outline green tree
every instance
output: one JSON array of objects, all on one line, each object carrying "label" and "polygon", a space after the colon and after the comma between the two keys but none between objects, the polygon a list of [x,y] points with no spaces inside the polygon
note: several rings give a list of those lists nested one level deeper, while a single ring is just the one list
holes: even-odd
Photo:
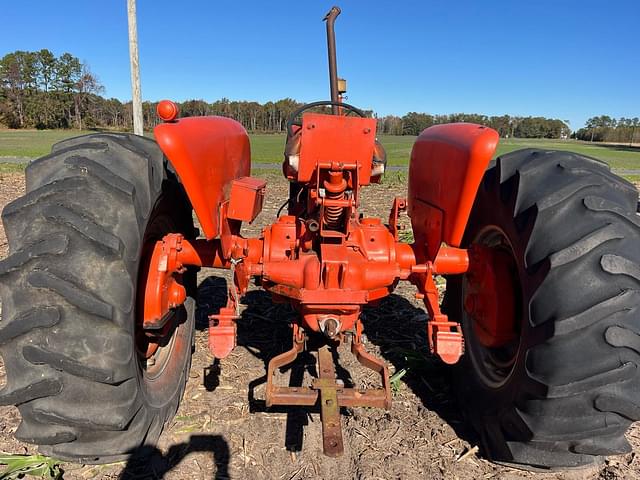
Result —
[{"label": "green tree", "polygon": [[31,64],[34,60],[33,55],[28,52],[21,51],[17,51],[6,55],[0,60],[0,82],[7,98],[7,104],[4,110],[7,119],[10,126],[21,128],[27,126],[27,107],[29,94],[31,89],[35,90],[36,82],[34,75],[35,69]]},{"label": "green tree", "polygon": [[410,112],[402,117],[402,131],[403,135],[418,135],[425,129],[433,125],[436,123],[433,116],[424,113]]}]

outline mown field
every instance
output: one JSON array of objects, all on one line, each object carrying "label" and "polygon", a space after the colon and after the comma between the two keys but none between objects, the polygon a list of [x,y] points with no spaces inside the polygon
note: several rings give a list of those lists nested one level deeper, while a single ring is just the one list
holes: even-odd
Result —
[{"label": "mown field", "polygon": [[[616,145],[593,144],[586,142],[537,139],[501,139],[497,153],[498,155],[522,148],[532,147],[549,149],[568,150],[600,159],[610,164],[613,169],[624,170],[640,170],[640,149]],[[35,130],[0,130],[0,164],[3,157],[35,158],[49,153],[52,144],[65,138],[92,132],[86,131],[62,130],[39,131]],[[284,143],[284,135],[270,134],[252,134],[251,139],[253,163],[277,164],[281,162]],[[389,164],[397,166],[407,165],[415,137],[382,135],[379,138],[387,150]]]}]

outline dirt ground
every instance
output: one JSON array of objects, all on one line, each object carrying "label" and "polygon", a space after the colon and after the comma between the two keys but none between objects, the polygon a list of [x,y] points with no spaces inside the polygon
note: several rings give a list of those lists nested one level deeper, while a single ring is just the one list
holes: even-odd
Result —
[{"label": "dirt ground", "polygon": [[[399,479],[425,478],[430,479],[595,479],[640,478],[640,429],[635,425],[627,435],[634,449],[630,454],[609,459],[601,467],[569,473],[531,473],[491,464],[476,450],[477,438],[463,421],[451,399],[446,368],[426,354],[425,314],[414,298],[412,288],[401,287],[377,308],[367,309],[364,316],[368,350],[383,357],[393,371],[409,368],[394,396],[391,411],[363,408],[343,409],[344,456],[334,459],[323,456],[319,412],[295,408],[265,408],[264,401],[266,363],[275,355],[291,346],[289,322],[294,315],[290,308],[272,303],[264,291],[252,290],[244,297],[242,318],[238,323],[238,346],[228,358],[214,362],[207,349],[206,317],[225,303],[226,273],[207,269],[200,273],[196,350],[186,391],[178,413],[163,434],[157,447],[143,450],[151,455],[145,461],[134,459],[126,463],[97,466],[62,464],[65,479],[137,479],[156,478],[179,479],[270,479],[287,480],[316,478]],[[387,218],[393,196],[406,194],[399,182],[369,187],[364,196],[365,213]],[[34,447],[15,441],[12,435],[20,421],[15,407],[0,407],[0,451],[20,454],[36,452]],[[286,191],[285,181],[269,175],[268,202],[263,212],[246,233],[255,234],[274,218]],[[340,358],[355,385],[364,386],[380,383],[373,374],[359,367],[346,348],[341,347]],[[23,174],[0,174],[0,208],[24,192]],[[314,368],[315,359],[305,354],[293,368],[278,380],[284,384],[290,375],[304,380]],[[7,254],[6,240],[0,225],[0,259]],[[418,363],[410,352],[416,352],[425,359]],[[4,369],[0,366],[0,381],[4,382]]]}]

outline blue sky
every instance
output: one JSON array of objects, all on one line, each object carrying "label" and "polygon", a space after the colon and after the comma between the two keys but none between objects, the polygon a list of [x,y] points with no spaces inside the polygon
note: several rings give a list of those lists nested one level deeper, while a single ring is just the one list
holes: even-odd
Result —
[{"label": "blue sky", "polygon": [[[336,22],[339,74],[349,80],[348,102],[383,114],[403,114],[407,112],[539,115],[570,120],[572,128],[580,128],[588,117],[601,114],[631,117],[640,116],[640,0],[394,1],[341,0],[342,13]],[[138,23],[143,97],[148,100],[201,98],[210,101],[221,98],[264,101],[291,97],[303,102],[328,98],[325,30],[321,19],[336,1],[192,1],[138,0]],[[105,86],[107,96],[130,99],[126,11],[126,0],[3,1],[0,10],[0,55],[16,50],[50,49],[57,55],[67,51],[87,62]]]}]

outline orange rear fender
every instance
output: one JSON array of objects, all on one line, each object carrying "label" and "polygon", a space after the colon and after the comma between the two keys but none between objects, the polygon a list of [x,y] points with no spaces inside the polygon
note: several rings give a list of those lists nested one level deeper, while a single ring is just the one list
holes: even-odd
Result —
[{"label": "orange rear fender", "polygon": [[461,242],[480,182],[498,144],[499,136],[495,130],[479,125],[467,123],[458,123],[433,126],[423,131],[413,146],[409,170],[408,203],[407,208],[412,224],[417,250],[419,263],[435,260],[442,241],[453,247],[459,247]]},{"label": "orange rear fender", "polygon": [[208,240],[220,235],[220,205],[229,199],[232,180],[250,175],[250,145],[247,133],[240,123],[228,118],[211,116],[207,117],[191,117],[157,125],[154,130],[155,137],[161,149],[175,169],[185,189],[202,228],[203,233]]}]

